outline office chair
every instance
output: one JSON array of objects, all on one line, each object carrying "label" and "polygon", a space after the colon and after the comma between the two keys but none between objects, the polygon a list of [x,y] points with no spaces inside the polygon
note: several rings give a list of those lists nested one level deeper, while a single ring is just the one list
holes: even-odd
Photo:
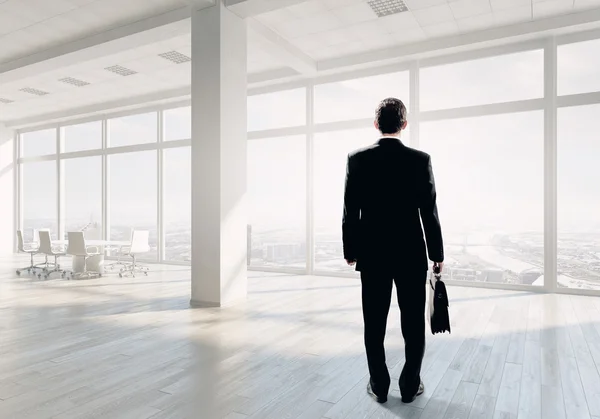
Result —
[{"label": "office chair", "polygon": [[24,271],[35,274],[35,269],[41,269],[41,265],[42,266],[46,265],[44,263],[40,264],[34,264],[34,255],[39,254],[39,243],[33,242],[25,244],[23,239],[23,235],[21,230],[17,230],[18,245],[18,249],[19,253],[24,253],[30,255],[30,265],[16,270],[16,274],[19,275]]},{"label": "office chair", "polygon": [[[51,274],[56,272],[61,274],[65,271],[60,269],[60,265],[58,263],[58,258],[66,255],[62,246],[53,246],[51,240],[49,231],[39,231],[40,245],[39,252],[47,256],[54,257],[54,264],[48,264],[44,269],[42,273],[38,274],[38,278],[42,279],[41,278],[43,274],[45,279],[48,279]],[[52,269],[49,269],[51,265]]]},{"label": "office chair", "polygon": [[139,254],[145,253],[150,250],[149,241],[149,231],[145,230],[134,230],[132,236],[131,247],[124,253],[132,258],[131,264],[122,269],[119,274],[119,277],[128,276],[130,275],[135,278],[135,272],[140,272],[146,275],[148,274],[148,268],[138,265],[136,261],[136,256]]},{"label": "office chair", "polygon": [[[66,253],[68,255],[76,257],[83,257],[85,260],[84,265],[85,267],[84,272],[70,272],[70,278],[82,279],[85,278],[100,277],[102,276],[100,272],[90,271],[87,270],[87,260],[91,257],[100,255],[98,247],[94,246],[88,248],[85,243],[84,233],[80,231],[81,232],[68,232],[68,245]],[[62,276],[63,278],[67,276],[67,272],[63,270]],[[90,253],[89,249],[96,249]]]},{"label": "office chair", "polygon": [[105,269],[113,271],[119,266],[123,267],[119,270],[122,271],[132,264],[127,261],[122,261],[121,258],[128,255],[131,248],[131,244],[133,237],[133,228],[130,232],[129,245],[125,246],[112,246],[112,248],[117,250],[117,261],[107,265],[105,265]]}]

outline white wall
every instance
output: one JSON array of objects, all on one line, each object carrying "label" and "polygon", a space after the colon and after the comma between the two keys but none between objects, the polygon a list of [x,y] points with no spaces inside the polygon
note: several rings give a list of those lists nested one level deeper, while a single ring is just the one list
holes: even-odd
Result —
[{"label": "white wall", "polygon": [[15,173],[14,150],[14,131],[8,129],[0,123],[0,255],[7,254],[13,252],[13,246],[15,234],[14,219],[14,201],[15,197],[14,190],[14,177]]}]

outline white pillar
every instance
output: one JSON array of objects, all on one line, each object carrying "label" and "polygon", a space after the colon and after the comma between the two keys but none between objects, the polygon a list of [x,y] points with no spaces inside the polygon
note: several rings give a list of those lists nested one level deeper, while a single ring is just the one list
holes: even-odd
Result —
[{"label": "white pillar", "polygon": [[247,231],[246,192],[247,120],[246,112],[247,90],[247,41],[245,21],[232,13],[218,0],[216,5],[193,12],[192,17],[192,295],[191,306],[220,307],[245,299],[247,290],[247,261],[246,238]]},{"label": "white pillar", "polygon": [[3,124],[0,123],[0,254],[8,254],[13,252],[16,234],[15,220],[14,216],[15,200],[15,174],[16,168],[15,159],[15,149],[14,147],[16,139],[15,132],[6,128]]}]

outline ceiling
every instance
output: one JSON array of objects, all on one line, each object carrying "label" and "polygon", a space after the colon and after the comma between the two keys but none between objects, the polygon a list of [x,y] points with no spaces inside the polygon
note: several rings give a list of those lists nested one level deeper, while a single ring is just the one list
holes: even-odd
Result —
[{"label": "ceiling", "polygon": [[[58,49],[63,45],[136,24],[157,16],[163,16],[189,8],[190,0],[0,0],[0,120],[12,125],[22,125],[27,121],[52,119],[59,113],[83,114],[85,109],[96,107],[116,108],[132,98],[153,102],[165,97],[186,96],[191,81],[189,56],[191,58],[190,19],[180,19],[172,23],[152,41],[120,47],[117,51],[109,51],[104,44],[97,46],[97,56],[2,80],[2,66],[15,73],[15,63]],[[366,0],[295,0],[298,4],[251,17],[248,41],[248,71],[251,76],[267,77],[283,69],[292,70],[291,74],[314,71],[303,76],[313,76],[325,61],[434,39],[454,37],[485,30],[547,19],[553,16],[572,14],[600,7],[600,0],[404,0],[407,11],[379,18]],[[117,73],[106,69],[120,65],[134,74],[117,69]],[[174,62],[167,57],[174,58],[185,62]]]}]

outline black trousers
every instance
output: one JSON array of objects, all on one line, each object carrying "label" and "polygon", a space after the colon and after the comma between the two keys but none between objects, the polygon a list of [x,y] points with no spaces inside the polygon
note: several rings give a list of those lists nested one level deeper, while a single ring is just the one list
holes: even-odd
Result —
[{"label": "black trousers", "polygon": [[415,270],[396,274],[371,271],[361,272],[363,317],[364,321],[364,337],[369,370],[374,389],[377,394],[387,394],[390,384],[390,376],[387,368],[384,345],[388,315],[390,306],[393,283],[396,285],[397,297],[401,314],[401,324],[402,332],[405,342],[405,364],[401,374],[399,382],[401,394],[405,398],[411,398],[417,393],[420,382],[420,372],[425,349],[425,323],[426,281],[427,271]]}]

